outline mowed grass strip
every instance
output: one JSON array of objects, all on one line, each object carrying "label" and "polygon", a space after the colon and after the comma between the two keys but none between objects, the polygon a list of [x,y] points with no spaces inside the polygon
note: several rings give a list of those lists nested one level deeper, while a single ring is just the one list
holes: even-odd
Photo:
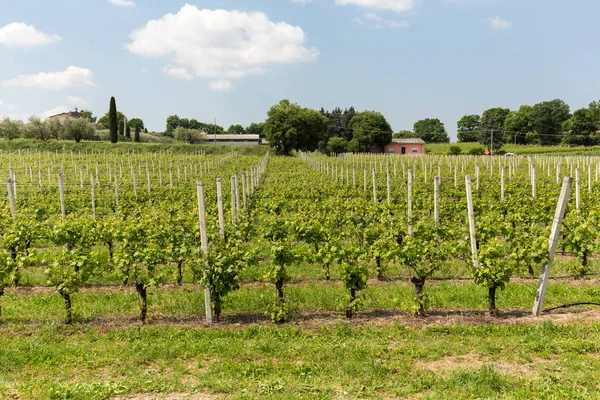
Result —
[{"label": "mowed grass strip", "polygon": [[337,324],[307,329],[295,327],[253,326],[242,328],[224,328],[198,329],[181,327],[151,326],[122,329],[115,328],[45,324],[41,327],[5,325],[0,328],[0,396],[7,398],[105,399],[110,398],[155,398],[138,395],[165,396],[170,393],[198,395],[192,398],[320,399],[339,398],[426,398],[435,399],[500,398],[521,399],[534,398],[597,398],[600,394],[597,377],[600,372],[600,323],[579,323],[560,325],[546,321],[531,325],[448,326],[412,328],[399,324],[387,326]]}]

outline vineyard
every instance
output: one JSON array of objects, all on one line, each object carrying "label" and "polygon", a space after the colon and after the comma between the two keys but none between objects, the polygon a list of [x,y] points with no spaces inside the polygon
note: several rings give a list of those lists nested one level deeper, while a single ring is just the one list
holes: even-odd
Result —
[{"label": "vineyard", "polygon": [[[540,273],[551,264],[544,305],[545,315],[598,315],[582,306],[559,314],[552,310],[566,304],[600,302],[597,282],[600,235],[600,158],[575,156],[485,157],[434,155],[408,158],[377,155],[327,156],[303,152],[296,157],[192,153],[188,154],[87,151],[41,152],[22,150],[0,154],[0,169],[7,178],[0,217],[2,256],[0,263],[0,367],[11,373],[0,379],[0,394],[17,398],[45,397],[51,389],[53,398],[107,398],[121,394],[184,391],[237,394],[250,386],[248,396],[325,398],[345,396],[325,382],[335,376],[347,397],[413,396],[421,392],[436,399],[465,385],[480,397],[502,396],[522,379],[534,381],[521,397],[543,393],[545,375],[539,371],[523,377],[491,370],[486,361],[495,354],[505,358],[511,347],[525,346],[516,339],[526,328],[541,357],[573,350],[561,339],[549,350],[541,344],[551,332],[563,331],[586,342],[592,368],[555,387],[573,398],[600,391],[588,381],[598,366],[597,325],[541,325],[519,328],[519,321],[530,318]],[[449,344],[471,334],[467,348],[477,348],[476,337],[488,345],[484,364],[470,375],[437,377],[438,371],[425,375],[405,366],[376,364],[391,341],[407,341],[406,334],[420,344],[409,357],[414,361],[452,354]],[[105,369],[126,352],[135,370],[121,369],[131,382],[100,377],[96,386],[71,386],[66,372],[55,370],[52,377],[35,386],[23,368],[44,359],[57,367],[83,358],[87,344],[115,341],[116,351],[82,369]],[[153,345],[161,361],[186,359],[186,346],[193,355],[208,354],[197,365],[210,380],[190,386],[180,380],[185,371],[167,371],[175,380],[136,376],[135,369],[150,363]],[[297,360],[294,365],[255,363],[252,357],[298,358],[300,353],[312,359],[312,368]],[[385,383],[400,373],[422,377],[399,386]],[[349,370],[335,371],[332,362],[348,357]],[[564,222],[557,211],[562,193],[565,201]],[[418,327],[440,322],[439,330],[421,331]],[[444,328],[450,336],[442,351],[432,346],[443,342]],[[511,342],[490,350],[500,336]],[[358,377],[362,367],[375,387]],[[324,350],[329,339],[343,344]],[[126,343],[141,346],[133,356]],[[286,351],[293,342],[307,348]],[[29,348],[37,359],[20,354]],[[373,365],[359,367],[364,356]],[[230,364],[212,365],[213,357]],[[454,315],[459,326],[446,325]],[[481,393],[481,381],[492,386]]]}]

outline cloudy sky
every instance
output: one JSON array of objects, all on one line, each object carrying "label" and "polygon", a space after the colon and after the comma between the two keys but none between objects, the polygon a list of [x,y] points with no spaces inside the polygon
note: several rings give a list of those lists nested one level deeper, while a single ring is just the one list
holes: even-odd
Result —
[{"label": "cloudy sky", "polygon": [[429,117],[440,118],[455,139],[456,122],[463,114],[478,113],[496,105],[511,108],[562,97],[574,110],[600,98],[599,64],[600,0],[187,0],[21,0],[1,2],[0,12],[0,116],[24,119],[31,115],[45,115],[75,107],[91,109],[97,116],[107,112],[110,96],[116,96],[118,109],[130,117],[142,118],[150,130],[164,131],[166,117],[173,114],[208,122],[216,118],[219,125],[247,124],[264,120],[269,107],[284,98],[312,108],[355,107],[383,112],[395,131],[410,129],[416,120]]}]

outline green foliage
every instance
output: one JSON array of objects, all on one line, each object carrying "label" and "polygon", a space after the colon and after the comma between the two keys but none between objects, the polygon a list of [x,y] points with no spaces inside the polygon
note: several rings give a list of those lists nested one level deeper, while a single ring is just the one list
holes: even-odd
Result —
[{"label": "green foliage", "polygon": [[457,137],[459,142],[477,142],[481,134],[480,126],[481,124],[481,116],[475,114],[473,115],[466,115],[461,118],[457,123]]},{"label": "green foliage", "polygon": [[477,147],[470,149],[469,152],[470,155],[482,155],[485,153],[485,149],[481,147]]},{"label": "green foliage", "polygon": [[562,124],[571,117],[569,106],[560,99],[555,100],[538,103],[533,108],[531,112],[531,125],[533,130],[539,138],[541,145],[551,145],[561,143]]},{"label": "green foliage", "polygon": [[25,127],[22,121],[14,121],[9,118],[5,118],[1,124],[0,122],[0,138],[4,138],[8,140],[12,140],[23,136],[25,131]]},{"label": "green foliage", "polygon": [[484,242],[480,241],[478,252],[478,263],[477,267],[473,269],[474,282],[487,288],[498,288],[503,289],[510,279],[514,270],[513,264],[508,257],[509,251],[506,241],[498,237],[494,237]]},{"label": "green foliage", "polygon": [[574,145],[589,146],[598,144],[600,137],[596,132],[598,130],[598,126],[594,119],[592,114],[589,109],[582,109],[576,110],[571,118],[563,123],[563,131],[565,136],[563,138],[562,143],[566,145]]},{"label": "green foliage", "polygon": [[140,131],[145,129],[145,126],[143,120],[139,118],[133,118],[127,121],[127,126],[134,130],[134,132],[136,127],[137,127],[141,130]]},{"label": "green foliage", "polygon": [[232,125],[228,128],[227,133],[232,134],[246,134],[245,129],[242,125],[236,124],[237,125]]},{"label": "green foliage", "polygon": [[108,121],[108,128],[110,131],[110,139],[111,143],[118,143],[118,130],[120,125],[117,114],[116,102],[114,97],[111,97],[110,102]]},{"label": "green foliage", "polygon": [[57,122],[60,126],[60,121],[53,119],[49,120],[46,122],[42,121],[39,117],[31,116],[24,132],[24,136],[35,139],[39,140],[46,141],[52,138],[53,129],[49,129],[49,124],[55,125]]},{"label": "green foliage", "polygon": [[348,146],[348,151],[354,151],[367,152],[373,147],[380,149],[391,142],[393,131],[390,125],[381,113],[373,111],[363,111],[355,115],[350,122],[348,127],[353,131],[353,136],[350,142],[354,144]]},{"label": "green foliage", "polygon": [[93,233],[94,222],[85,218],[76,218],[70,217],[66,220],[56,223],[49,232],[49,239],[60,248],[60,252],[55,255],[44,271],[50,285],[55,287],[59,294],[73,294],[93,276],[101,261],[99,253],[93,249],[96,239]]},{"label": "green foliage", "polygon": [[200,131],[195,129],[191,129],[179,127],[177,127],[174,132],[174,138],[177,140],[183,141],[189,144],[193,144],[202,142],[206,139],[206,135],[205,135]]},{"label": "green foliage", "polygon": [[451,146],[449,150],[449,155],[460,155],[462,152],[462,150],[460,146]]},{"label": "green foliage", "polygon": [[598,232],[599,221],[597,213],[595,209],[586,216],[582,212],[578,211],[568,215],[565,219],[564,224],[564,235],[563,242],[567,249],[574,252],[577,257],[577,262],[572,265],[572,269],[576,276],[584,277],[589,271],[589,259],[599,248],[600,240],[600,236]]},{"label": "green foliage", "polygon": [[205,261],[201,261],[198,267],[195,263],[193,270],[196,279],[201,282],[204,287],[209,289],[211,294],[211,304],[215,319],[218,323],[220,317],[224,298],[227,294],[239,288],[239,275],[245,265],[253,259],[251,253],[246,250],[242,242],[234,240],[223,240],[211,241],[209,248],[208,255]]},{"label": "green foliage", "polygon": [[523,144],[530,144],[539,143],[539,138],[533,130],[532,123],[532,119],[531,115],[534,107],[527,105],[522,105],[518,111],[511,111],[506,117],[504,124],[504,138],[506,143]]},{"label": "green foliage", "polygon": [[95,133],[95,128],[93,124],[82,118],[74,119],[76,118],[70,118],[65,121],[63,125],[63,129],[61,139],[72,140],[78,143],[83,140],[90,140],[94,139]]},{"label": "green foliage", "polygon": [[427,143],[448,143],[450,140],[447,132],[443,123],[439,119],[435,118],[428,118],[415,122],[413,129],[415,136],[422,139]]},{"label": "green foliage", "polygon": [[339,154],[344,153],[347,151],[347,147],[348,145],[345,139],[336,136],[329,139],[326,149],[328,153]]},{"label": "green foliage", "polygon": [[327,129],[327,120],[318,112],[312,109],[304,108],[292,103],[288,100],[282,100],[280,103],[270,108],[264,128],[264,133],[271,147],[275,150],[276,154],[283,155],[289,155],[292,150],[311,151],[316,149],[320,140],[325,136]]},{"label": "green foliage", "polygon": [[263,133],[264,127],[264,122],[260,122],[262,123],[252,123],[247,127],[245,129],[245,133],[248,134],[259,135],[260,138],[264,137],[264,131]]},{"label": "green foliage", "polygon": [[487,147],[491,151],[493,152],[500,149],[504,143],[505,140],[504,135],[504,124],[506,119],[510,112],[510,109],[498,108],[491,108],[484,112],[480,124],[481,128],[480,132],[479,143]]},{"label": "green foliage", "polygon": [[411,138],[415,137],[414,133],[412,131],[406,130],[402,130],[398,132],[393,134],[393,138]]},{"label": "green foliage", "polygon": [[133,142],[139,143],[140,141],[140,129],[137,125],[135,128],[134,136],[133,140],[135,141]]}]

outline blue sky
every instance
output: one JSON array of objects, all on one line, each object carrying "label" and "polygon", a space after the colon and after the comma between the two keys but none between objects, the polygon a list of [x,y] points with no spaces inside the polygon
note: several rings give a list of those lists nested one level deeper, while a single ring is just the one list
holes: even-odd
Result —
[{"label": "blue sky", "polygon": [[513,108],[559,97],[570,104],[572,111],[600,98],[600,52],[596,42],[600,34],[600,1],[594,0],[244,0],[21,0],[1,2],[0,9],[0,115],[21,119],[75,106],[91,109],[96,116],[107,112],[110,96],[115,96],[118,108],[130,118],[141,117],[150,130],[164,131],[166,117],[172,114],[227,126],[263,121],[270,106],[285,98],[311,108],[355,107],[383,112],[395,131],[412,128],[414,122],[423,118],[441,118],[453,140],[456,136],[456,122],[461,116],[498,106]]}]

